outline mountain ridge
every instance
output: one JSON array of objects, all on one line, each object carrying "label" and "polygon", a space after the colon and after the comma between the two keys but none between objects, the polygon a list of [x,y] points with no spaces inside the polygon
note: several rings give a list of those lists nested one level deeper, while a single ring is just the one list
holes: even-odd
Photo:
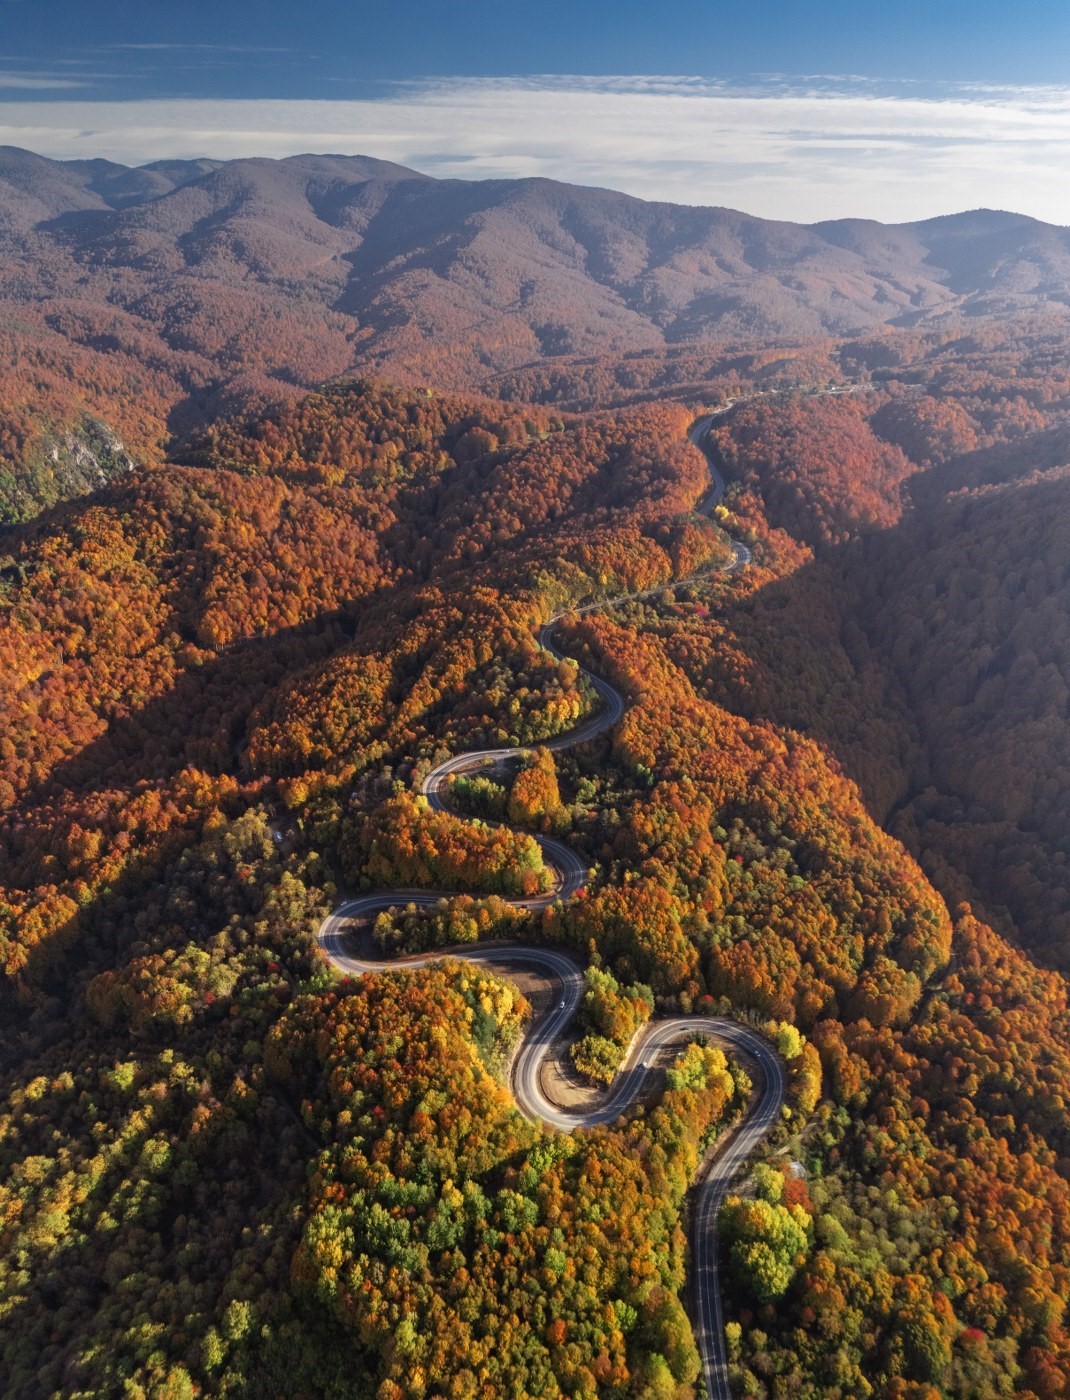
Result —
[{"label": "mountain ridge", "polygon": [[[40,239],[81,232],[89,244],[74,253],[93,264],[94,243],[103,237],[128,241],[141,229],[188,239],[206,216],[227,223],[270,214],[281,230],[305,236],[384,285],[398,272],[396,242],[444,280],[458,282],[473,264],[473,244],[489,237],[506,260],[543,262],[546,273],[572,269],[650,319],[670,342],[743,330],[773,330],[788,316],[787,303],[763,306],[760,296],[740,301],[757,322],[723,324],[725,308],[700,301],[712,291],[773,277],[783,297],[816,315],[827,334],[905,318],[996,286],[1010,258],[1020,275],[1004,292],[1070,303],[1070,231],[1009,211],[979,209],[896,225],[855,218],[805,223],[764,219],[719,205],[678,205],[542,178],[446,181],[373,157],[332,155],[152,162],[136,168],[103,161],[52,161],[15,147],[0,147],[0,206],[9,219],[22,194],[25,214],[46,211],[31,226]],[[1047,260],[1048,281],[1023,284],[1019,263]],[[366,306],[359,278],[345,277],[344,300],[355,308]],[[247,269],[268,276],[286,273],[284,248],[271,262]],[[484,266],[480,280],[493,305],[495,285]],[[80,213],[101,215],[82,228],[69,217]],[[970,255],[965,269],[954,266],[965,248]],[[843,304],[816,296],[822,286]],[[678,322],[671,313],[687,310],[691,318]],[[931,305],[917,304],[924,289]]]},{"label": "mountain ridge", "polygon": [[[1033,316],[1070,318],[1070,231],[1000,211],[974,211],[908,225],[843,219],[810,225],[764,220],[727,208],[648,202],[630,195],[543,179],[443,180],[368,156],[302,155],[280,159],[157,161],[136,168],[105,161],[53,161],[17,147],[0,147],[0,335],[14,368],[3,373],[0,470],[18,477],[43,435],[92,418],[106,420],[137,456],[159,457],[165,443],[225,408],[254,410],[341,376],[355,374],[458,391],[493,391],[501,375],[574,357],[659,353],[683,346],[767,347],[867,335],[884,330],[966,326]],[[124,423],[110,417],[121,399]]]}]

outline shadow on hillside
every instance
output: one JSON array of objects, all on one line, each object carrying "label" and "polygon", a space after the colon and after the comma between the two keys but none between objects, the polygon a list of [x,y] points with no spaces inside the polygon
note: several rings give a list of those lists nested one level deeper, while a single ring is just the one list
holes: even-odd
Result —
[{"label": "shadow on hillside", "polygon": [[24,810],[61,795],[140,781],[163,782],[189,765],[213,776],[238,772],[237,761],[252,712],[280,683],[349,645],[356,630],[353,617],[334,613],[290,629],[237,642],[208,661],[180,673],[173,687],[137,709],[113,719],[104,732],[52,769],[48,777],[24,792],[18,804]]},{"label": "shadow on hillside", "polygon": [[909,479],[905,488],[915,510],[924,511],[938,508],[952,492],[1011,483],[1032,472],[1045,472],[1070,462],[1070,424],[1032,434],[959,456]]},{"label": "shadow on hillside", "polygon": [[[1066,611],[1062,540],[1070,540],[1070,473],[1063,472],[1065,433],[1045,433],[1023,446],[970,455],[915,481],[914,498],[930,501],[887,530],[829,549],[793,574],[725,607],[732,642],[744,659],[713,678],[713,698],[745,718],[795,729],[818,743],[856,784],[871,816],[910,849],[951,904],[969,898],[989,923],[1024,942],[1043,962],[1066,967],[1065,927],[1070,916],[1070,884],[1060,804],[1050,792],[1060,784],[1070,746],[1059,696],[1070,683],[1070,623],[1060,636],[1058,620]],[[994,480],[1017,483],[1017,490],[940,496],[941,484],[952,491]],[[986,763],[996,780],[977,770]]]},{"label": "shadow on hillside", "polygon": [[[12,871],[25,861],[41,870],[41,857],[62,835],[60,824],[66,800],[74,802],[67,819],[93,828],[94,795],[120,791],[132,798],[144,785],[166,786],[188,767],[213,778],[228,775],[240,780],[251,775],[242,768],[252,715],[285,681],[351,647],[355,629],[354,617],[333,613],[301,626],[241,642],[206,663],[181,673],[173,687],[136,710],[113,720],[109,727],[22,794],[0,827],[10,884]],[[29,984],[69,1004],[73,983],[85,980],[73,952],[88,933],[93,943],[93,972],[122,961],[134,932],[135,900],[148,881],[164,880],[192,839],[183,842],[181,851],[164,836],[156,877],[134,862],[115,881],[97,891],[85,912],[30,950],[25,972]],[[20,1013],[9,1004],[3,1013],[8,1051],[34,1021],[32,1006]]]}]

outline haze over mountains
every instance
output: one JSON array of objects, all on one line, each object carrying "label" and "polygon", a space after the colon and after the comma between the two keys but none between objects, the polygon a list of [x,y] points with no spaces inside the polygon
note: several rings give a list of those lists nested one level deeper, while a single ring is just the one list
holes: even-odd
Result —
[{"label": "haze over mountains", "polygon": [[[392,377],[434,375],[467,385],[541,357],[642,350],[701,340],[732,342],[848,334],[884,324],[919,325],[957,313],[976,318],[1070,308],[1070,232],[1018,215],[982,210],[896,227],[855,219],[806,226],[763,220],[727,209],[650,203],[621,194],[541,180],[443,181],[367,157],[301,156],[282,160],[164,161],[135,170],[105,161],[57,162],[6,147],[0,153],[0,296],[23,304],[58,298],[105,306],[159,341],[164,358],[192,354],[233,370],[235,339],[255,332],[268,373],[307,384],[344,368],[390,366]],[[318,349],[294,349],[278,318],[310,310],[333,317]],[[231,334],[219,335],[220,300]],[[716,200],[716,190],[695,190],[696,200]]]}]

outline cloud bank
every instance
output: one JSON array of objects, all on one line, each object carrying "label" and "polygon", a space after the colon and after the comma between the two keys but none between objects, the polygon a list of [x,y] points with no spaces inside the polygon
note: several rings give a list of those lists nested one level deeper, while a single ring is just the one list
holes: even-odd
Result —
[{"label": "cloud bank", "polygon": [[618,189],[649,199],[733,207],[768,217],[809,221],[850,216],[902,221],[983,206],[1011,209],[1056,223],[1070,225],[1070,87],[987,87],[961,85],[935,92],[904,83],[891,88],[856,78],[767,79],[747,86],[657,76],[615,79],[563,77],[437,81],[403,87],[361,100],[0,101],[0,141],[63,158],[105,157],[134,165],[166,157],[282,156],[310,151],[374,155],[442,177],[545,177]]}]

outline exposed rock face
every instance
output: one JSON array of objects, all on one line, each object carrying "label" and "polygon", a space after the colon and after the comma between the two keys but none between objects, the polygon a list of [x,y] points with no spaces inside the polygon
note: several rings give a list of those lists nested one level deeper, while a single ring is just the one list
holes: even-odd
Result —
[{"label": "exposed rock face", "polygon": [[115,432],[103,421],[87,416],[79,424],[50,432],[21,464],[0,463],[0,523],[8,524],[31,518],[40,511],[61,501],[70,500],[106,485],[111,480],[134,470],[137,464]]}]

